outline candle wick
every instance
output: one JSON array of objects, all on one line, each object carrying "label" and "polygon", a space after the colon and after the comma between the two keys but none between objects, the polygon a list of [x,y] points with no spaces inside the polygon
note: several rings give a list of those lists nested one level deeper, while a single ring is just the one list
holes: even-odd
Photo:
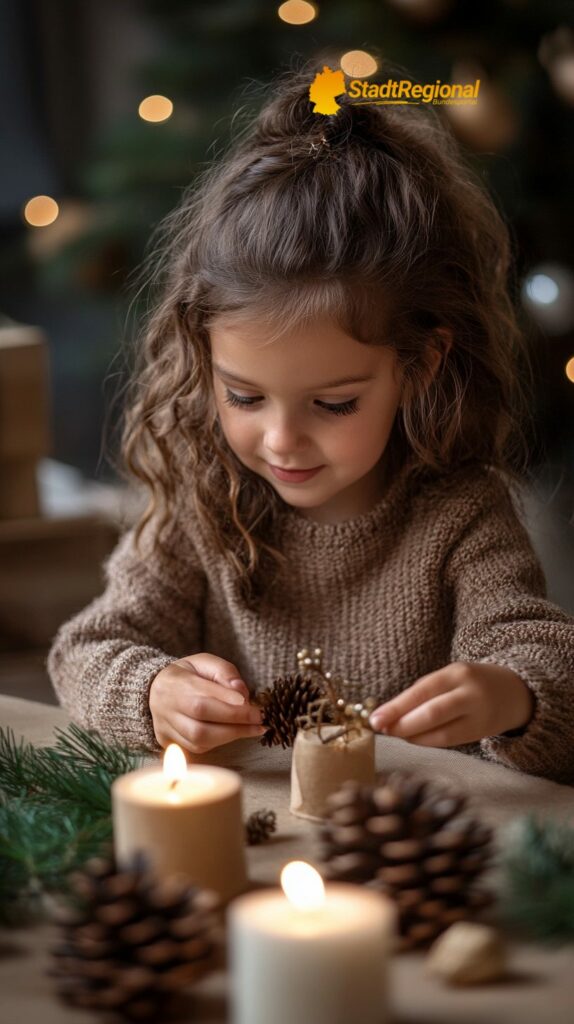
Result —
[{"label": "candle wick", "polygon": [[177,779],[173,779],[170,784],[169,789],[171,792],[175,789],[177,785],[179,780]]}]

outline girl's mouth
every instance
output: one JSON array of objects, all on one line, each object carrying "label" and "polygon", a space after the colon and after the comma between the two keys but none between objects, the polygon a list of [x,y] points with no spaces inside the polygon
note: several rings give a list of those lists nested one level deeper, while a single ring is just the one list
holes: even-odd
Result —
[{"label": "girl's mouth", "polygon": [[271,470],[276,478],[284,482],[296,483],[305,481],[316,475],[323,467],[320,466],[306,470],[284,470],[269,463]]}]

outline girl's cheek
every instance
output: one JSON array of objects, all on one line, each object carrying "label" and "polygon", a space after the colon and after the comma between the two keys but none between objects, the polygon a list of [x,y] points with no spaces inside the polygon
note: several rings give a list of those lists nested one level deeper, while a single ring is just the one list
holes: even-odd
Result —
[{"label": "girl's cheek", "polygon": [[241,418],[230,413],[225,419],[225,421],[222,425],[228,441],[239,447],[249,447],[253,442],[256,437],[257,432],[253,423],[246,422],[247,418],[244,414]]}]

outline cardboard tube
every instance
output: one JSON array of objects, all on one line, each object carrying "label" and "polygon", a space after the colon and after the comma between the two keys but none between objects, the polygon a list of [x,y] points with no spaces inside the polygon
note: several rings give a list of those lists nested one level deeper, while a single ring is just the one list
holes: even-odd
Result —
[{"label": "cardboard tube", "polygon": [[[322,742],[315,729],[298,730],[294,744],[291,773],[291,793],[290,810],[294,815],[313,820],[323,820],[327,811],[327,797],[339,788],[345,780],[351,779],[367,784],[375,782],[375,754],[374,733],[369,729],[351,732],[347,738],[341,737],[326,743]],[[326,739],[341,729],[337,724],[321,727],[322,738]]]}]

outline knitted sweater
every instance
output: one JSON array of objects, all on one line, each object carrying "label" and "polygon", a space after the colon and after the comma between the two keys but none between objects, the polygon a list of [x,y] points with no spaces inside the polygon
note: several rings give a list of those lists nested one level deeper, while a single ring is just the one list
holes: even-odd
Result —
[{"label": "knitted sweater", "polygon": [[476,465],[423,485],[401,472],[391,482],[384,497],[369,512],[335,524],[318,523],[285,504],[273,540],[289,558],[289,569],[278,572],[257,612],[245,607],[234,572],[223,556],[206,543],[190,505],[177,514],[168,542],[168,553],[153,553],[144,529],[142,557],[135,552],[132,528],[124,535],[105,564],[106,587],[102,595],[58,630],[46,664],[61,703],[76,721],[129,744],[158,749],[148,702],[149,688],[156,674],[173,660],[204,651],[231,661],[254,693],[279,676],[296,670],[296,653],[303,646],[322,646],[325,666],[353,682],[359,682],[381,702],[403,691],[420,677],[456,660],[504,665],[516,671],[535,695],[535,711],[525,728],[455,748],[523,771],[574,785],[574,618],[546,599],[545,577],[511,494],[497,472]]}]

